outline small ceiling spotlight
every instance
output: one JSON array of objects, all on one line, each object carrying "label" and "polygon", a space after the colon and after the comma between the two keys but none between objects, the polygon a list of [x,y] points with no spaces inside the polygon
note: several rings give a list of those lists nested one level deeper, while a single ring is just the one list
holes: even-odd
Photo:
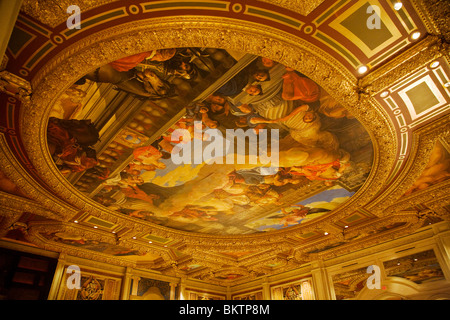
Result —
[{"label": "small ceiling spotlight", "polygon": [[381,93],[380,96],[380,97],[384,98],[388,96],[389,95],[389,91],[385,91]]},{"label": "small ceiling spotlight", "polygon": [[150,245],[152,242],[153,241],[149,241]]},{"label": "small ceiling spotlight", "polygon": [[444,87],[448,88],[449,86],[450,88],[450,82],[448,82],[444,84]]},{"label": "small ceiling spotlight", "polygon": [[95,226],[93,227],[96,229],[99,227]]},{"label": "small ceiling spotlight", "polygon": [[74,223],[78,223],[78,220],[75,220]]},{"label": "small ceiling spotlight", "polygon": [[411,37],[413,40],[417,40],[421,35],[421,33],[417,31],[417,32],[412,33]]},{"label": "small ceiling spotlight", "polygon": [[133,235],[132,239],[136,239],[135,235],[134,237]]},{"label": "small ceiling spotlight", "polygon": [[350,226],[346,225],[345,224],[344,228],[348,228]]},{"label": "small ceiling spotlight", "polygon": [[324,234],[325,236],[329,234],[328,232],[324,232]]},{"label": "small ceiling spotlight", "polygon": [[435,62],[431,63],[430,67],[433,68],[435,68],[439,66],[439,61],[433,61]]},{"label": "small ceiling spotlight", "polygon": [[394,9],[398,11],[399,10],[401,9],[403,5],[401,1],[398,1],[394,3]]},{"label": "small ceiling spotlight", "polygon": [[368,71],[368,67],[366,66],[361,66],[358,68],[358,72],[359,74],[363,74],[367,72]]}]

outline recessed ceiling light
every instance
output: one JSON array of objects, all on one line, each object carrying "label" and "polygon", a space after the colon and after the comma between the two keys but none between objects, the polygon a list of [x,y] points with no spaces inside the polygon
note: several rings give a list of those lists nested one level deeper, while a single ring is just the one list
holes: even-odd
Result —
[{"label": "recessed ceiling light", "polygon": [[75,220],[74,223],[78,223],[78,220]]},{"label": "recessed ceiling light", "polygon": [[348,228],[348,225],[347,225],[345,226],[344,227],[344,228]]},{"label": "recessed ceiling light", "polygon": [[433,68],[437,68],[435,67],[439,66],[439,62],[438,61],[434,61],[433,64],[432,62],[430,66]]},{"label": "recessed ceiling light", "polygon": [[394,9],[397,10],[397,11],[401,9],[403,5],[402,2],[398,1],[395,3],[394,4]]},{"label": "recessed ceiling light", "polygon": [[413,40],[417,40],[421,35],[421,33],[417,31],[418,32],[414,32],[411,36],[411,37]]},{"label": "recessed ceiling light", "polygon": [[152,242],[153,241],[149,241],[150,245]]},{"label": "recessed ceiling light", "polygon": [[385,91],[381,93],[380,96],[381,97],[383,98],[388,96],[389,95],[389,91]]},{"label": "recessed ceiling light", "polygon": [[99,228],[96,226],[94,226],[94,228]]},{"label": "recessed ceiling light", "polygon": [[115,232],[117,231],[112,231],[113,234],[117,233]]},{"label": "recessed ceiling light", "polygon": [[367,72],[368,71],[368,67],[366,66],[362,66],[358,68],[358,73],[363,74]]},{"label": "recessed ceiling light", "polygon": [[136,239],[135,235],[134,237],[133,235],[132,239]]},{"label": "recessed ceiling light", "polygon": [[448,82],[444,84],[444,87],[448,88],[449,86],[450,88],[450,82]]},{"label": "recessed ceiling light", "polygon": [[324,235],[328,235],[329,233],[328,232],[324,232]]}]

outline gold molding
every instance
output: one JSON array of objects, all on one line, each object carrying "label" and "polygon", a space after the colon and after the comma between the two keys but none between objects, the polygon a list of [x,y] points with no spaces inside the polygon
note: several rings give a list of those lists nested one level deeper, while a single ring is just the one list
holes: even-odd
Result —
[{"label": "gold molding", "polygon": [[444,42],[439,36],[429,35],[428,36],[410,48],[400,55],[391,60],[375,70],[360,80],[360,86],[369,94],[373,96],[394,83],[403,77],[408,75],[426,65],[430,62],[443,56],[448,58],[449,47],[448,43]]},{"label": "gold molding", "polygon": [[260,0],[260,1],[272,4],[298,13],[304,16],[308,15],[321,4],[325,0]]}]

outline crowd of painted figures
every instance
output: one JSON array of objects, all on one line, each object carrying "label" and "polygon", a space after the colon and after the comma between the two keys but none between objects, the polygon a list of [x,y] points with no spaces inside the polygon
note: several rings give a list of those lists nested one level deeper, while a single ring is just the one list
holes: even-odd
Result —
[{"label": "crowd of painted figures", "polygon": [[[214,212],[221,211],[224,203],[236,205],[280,203],[281,195],[275,187],[298,184],[302,181],[321,181],[331,187],[349,166],[350,154],[340,147],[338,136],[325,128],[324,123],[343,118],[353,119],[351,114],[311,79],[296,71],[266,58],[258,57],[210,95],[201,101],[195,101],[188,105],[184,116],[150,145],[134,148],[133,159],[119,175],[110,178],[108,168],[99,168],[94,145],[99,139],[99,133],[89,120],[82,120],[50,118],[48,129],[48,140],[50,151],[58,160],[57,164],[64,173],[96,170],[98,178],[103,180],[103,192],[97,196],[96,200],[110,206],[129,210],[129,213],[143,218],[170,214],[172,218],[195,219],[206,221],[216,221],[215,216],[195,201],[208,194],[215,194]],[[289,133],[281,139],[279,145],[279,169],[272,175],[261,174],[261,165],[224,165],[219,169],[217,164],[201,168],[196,177],[180,186],[166,188],[144,181],[141,176],[143,172],[167,168],[163,160],[178,150],[177,145],[188,143],[194,139],[206,139],[204,129],[225,128],[239,128],[252,130],[257,134],[268,125],[281,125]],[[101,67],[79,80],[78,85],[88,80],[113,84],[119,89],[145,99],[157,100],[176,95],[177,91],[170,81],[176,77],[192,82],[209,68],[200,68],[202,50],[184,49],[163,49],[146,52],[123,58]],[[113,189],[120,190],[126,201],[119,202],[108,199],[107,193]],[[304,218],[305,209],[286,213],[286,222]],[[173,138],[172,132],[178,128],[186,129],[190,136]],[[182,191],[189,192],[192,184],[196,184],[197,193],[189,198]]]}]

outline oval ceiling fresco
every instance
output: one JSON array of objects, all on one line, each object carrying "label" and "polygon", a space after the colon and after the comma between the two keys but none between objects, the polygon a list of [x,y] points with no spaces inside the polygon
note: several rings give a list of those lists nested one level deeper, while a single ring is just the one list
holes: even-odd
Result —
[{"label": "oval ceiling fresco", "polygon": [[110,209],[132,217],[177,230],[220,235],[238,235],[274,231],[298,225],[330,213],[347,200],[362,186],[370,171],[373,158],[372,144],[369,135],[358,121],[326,91],[302,73],[263,57],[220,49],[192,47],[154,50],[119,59],[90,72],[71,86],[59,99],[51,110],[47,132],[48,146],[56,165],[69,182],[82,193]]}]

